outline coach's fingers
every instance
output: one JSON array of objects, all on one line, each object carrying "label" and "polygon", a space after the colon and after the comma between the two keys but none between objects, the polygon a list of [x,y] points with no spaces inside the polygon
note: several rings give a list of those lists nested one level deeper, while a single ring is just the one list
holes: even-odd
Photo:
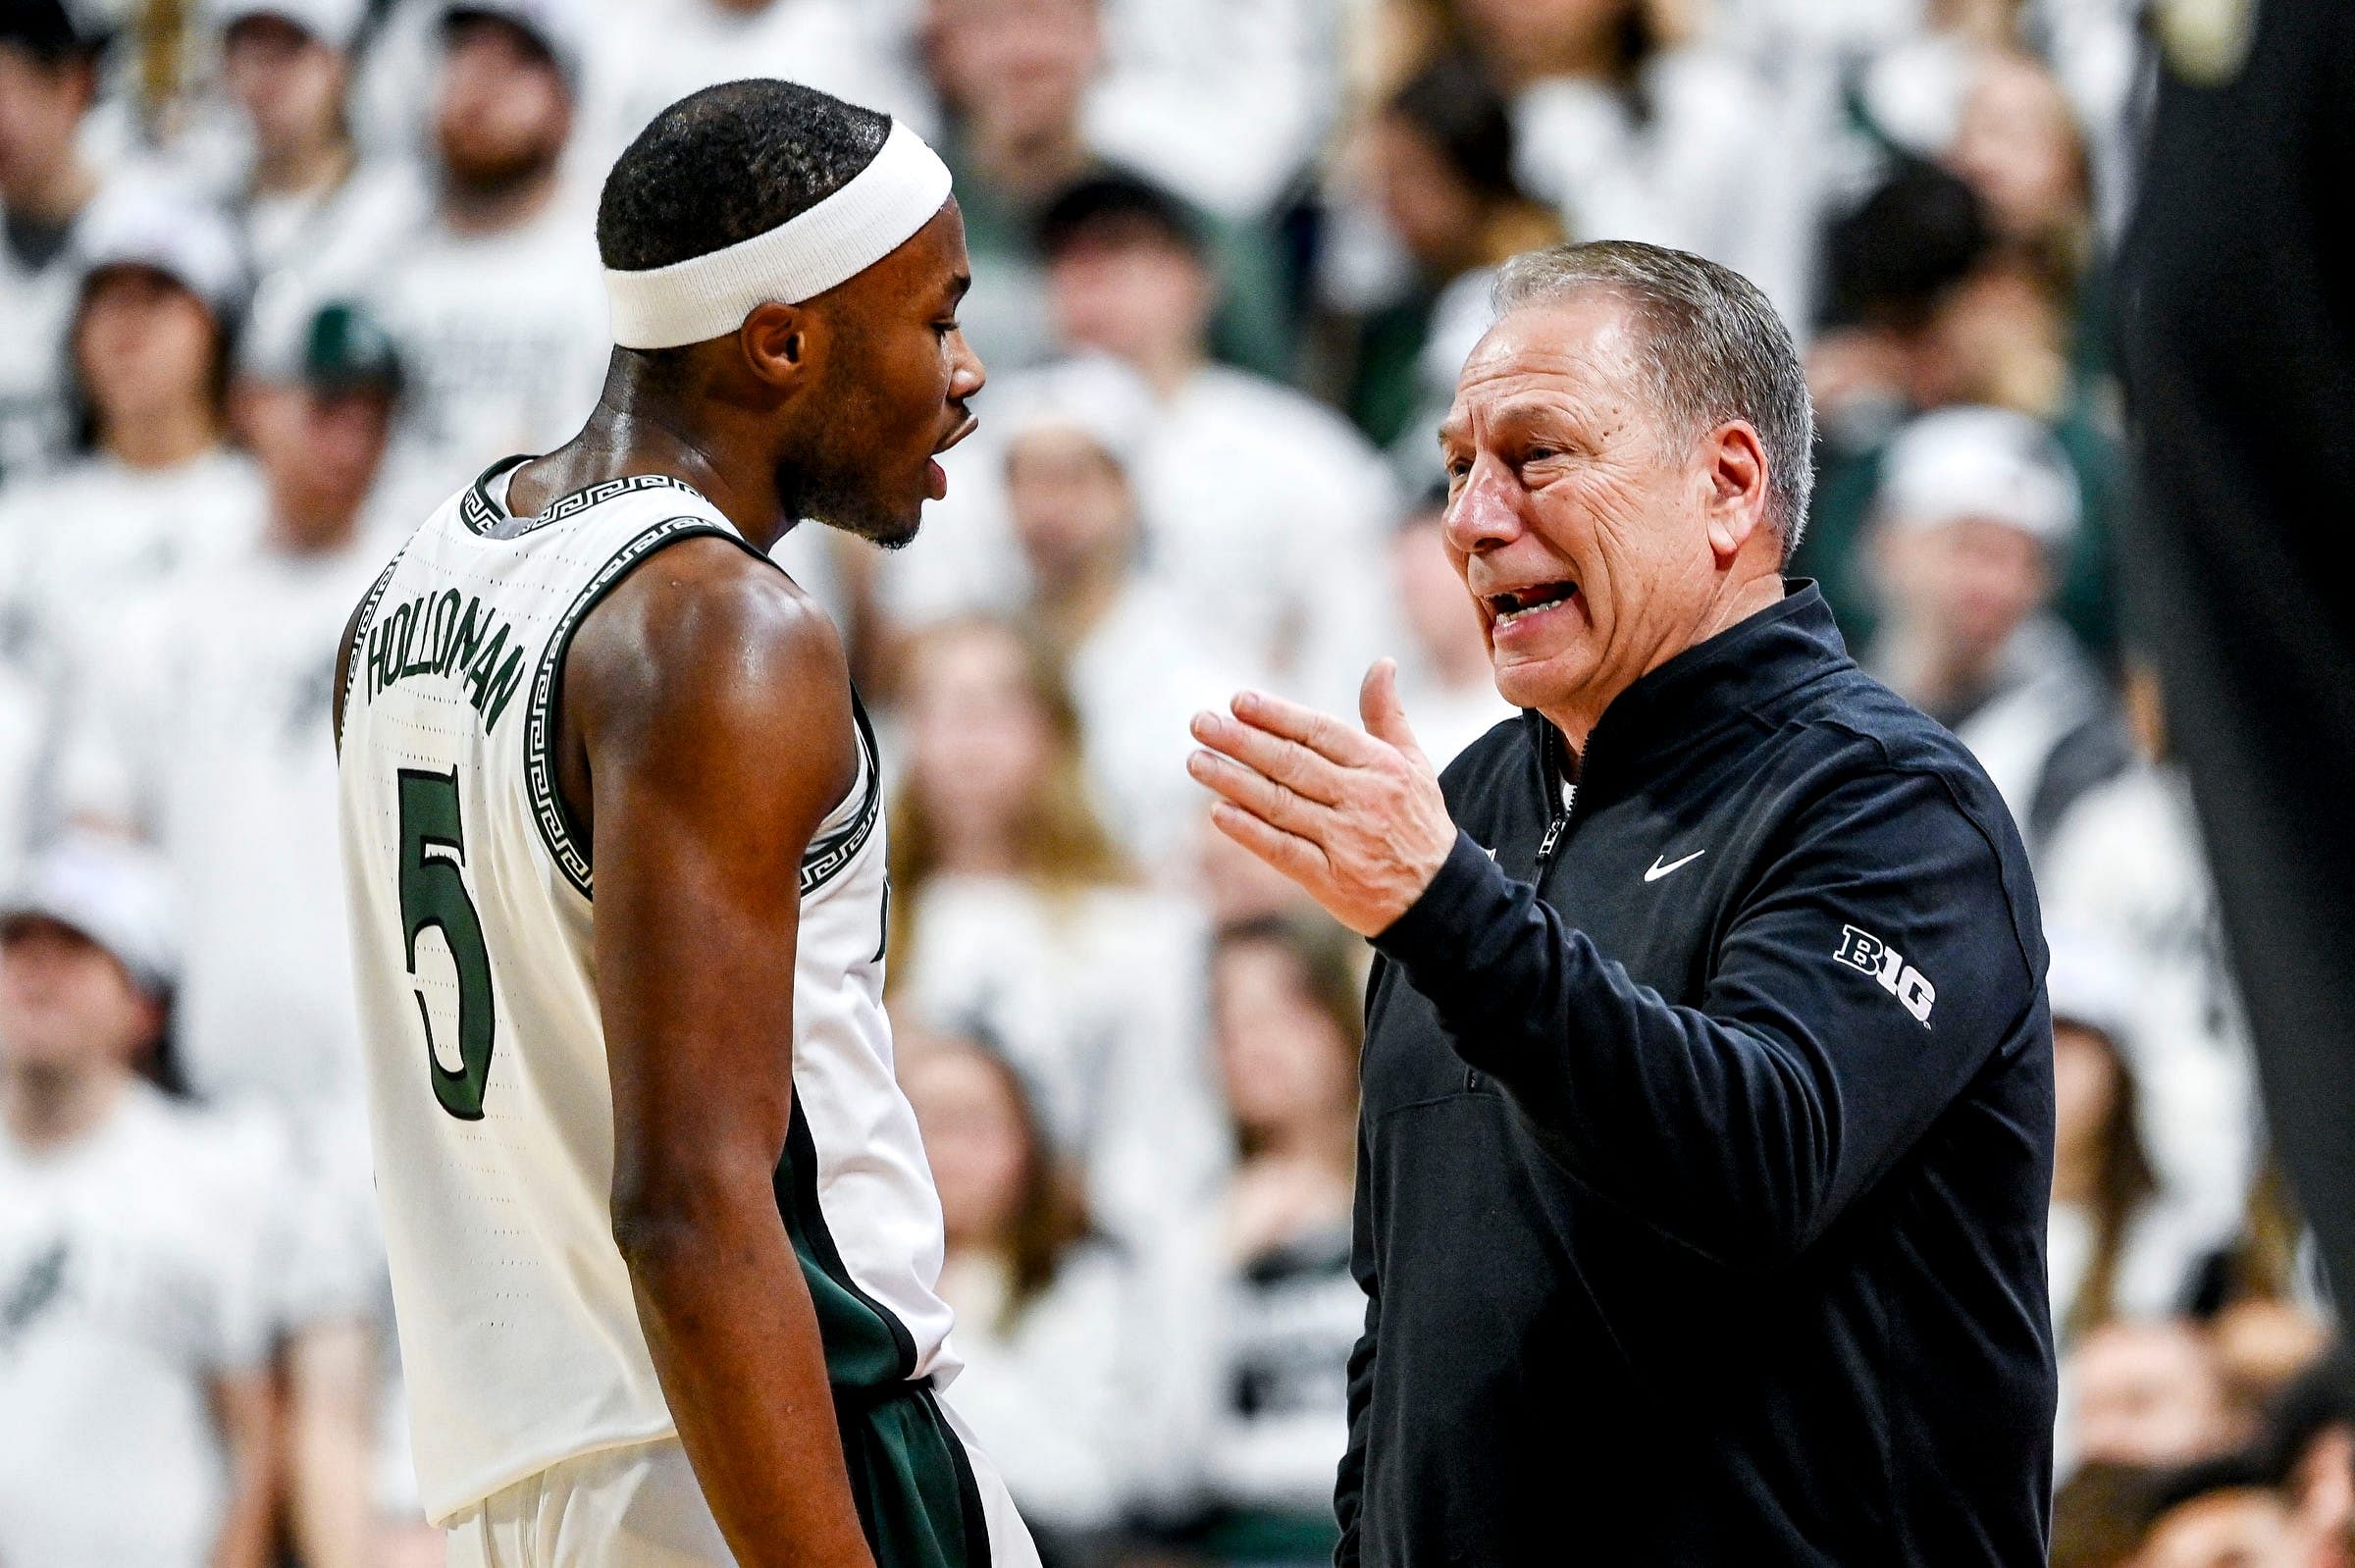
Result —
[{"label": "coach's fingers", "polygon": [[1309,799],[1328,806],[1339,805],[1347,787],[1340,767],[1307,747],[1227,715],[1207,711],[1196,714],[1191,727],[1196,740]]},{"label": "coach's fingers", "polygon": [[1278,828],[1232,803],[1223,801],[1212,806],[1212,822],[1222,833],[1316,896],[1330,873],[1330,866],[1321,848],[1309,840]]},{"label": "coach's fingers", "polygon": [[1360,688],[1360,710],[1366,732],[1397,749],[1421,770],[1431,771],[1429,760],[1412,732],[1397,692],[1398,667],[1394,659],[1385,657],[1371,666]]},{"label": "coach's fingers", "polygon": [[1209,751],[1197,751],[1189,755],[1186,767],[1194,779],[1244,810],[1285,831],[1298,834],[1313,832],[1317,814],[1331,815],[1329,809],[1231,758]]},{"label": "coach's fingers", "polygon": [[1230,705],[1233,714],[1244,723],[1299,743],[1341,766],[1365,766],[1377,761],[1382,754],[1376,742],[1357,727],[1307,706],[1265,693],[1247,690],[1237,695]]}]

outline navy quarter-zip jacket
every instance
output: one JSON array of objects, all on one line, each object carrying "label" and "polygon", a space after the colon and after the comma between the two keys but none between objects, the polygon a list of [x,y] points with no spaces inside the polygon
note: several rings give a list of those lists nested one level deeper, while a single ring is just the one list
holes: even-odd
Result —
[{"label": "navy quarter-zip jacket", "polygon": [[1565,809],[1565,743],[1535,712],[1495,729],[1448,767],[1441,782],[1462,837],[1423,899],[1381,937],[1368,1000],[1354,1267],[1370,1305],[1349,1380],[1350,1443],[1337,1485],[1342,1565],[2031,1566],[2044,1563],[2056,1379],[2043,1252],[2055,1125],[2043,941],[2025,856],[1997,792],[1954,737],[1856,668],[1816,589],[1794,582],[1785,600],[1649,672],[1609,706],[1591,737]]}]

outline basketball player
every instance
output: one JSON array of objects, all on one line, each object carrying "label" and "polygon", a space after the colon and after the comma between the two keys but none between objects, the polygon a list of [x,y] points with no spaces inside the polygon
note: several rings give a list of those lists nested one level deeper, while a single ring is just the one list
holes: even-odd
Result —
[{"label": "basketball player", "polygon": [[602,398],[582,432],[549,455],[502,460],[429,518],[352,617],[339,709],[344,857],[362,996],[376,1156],[423,1495],[458,1565],[1035,1564],[1000,1481],[934,1393],[956,1370],[937,1294],[942,1223],[912,1115],[895,1084],[881,993],[886,893],[876,753],[830,621],[761,553],[805,516],[897,546],[946,486],[934,456],[968,432],[983,373],[956,321],[968,264],[946,167],[905,128],[802,86],[762,79],[708,88],[664,111],[614,164],[598,217],[616,344]]}]

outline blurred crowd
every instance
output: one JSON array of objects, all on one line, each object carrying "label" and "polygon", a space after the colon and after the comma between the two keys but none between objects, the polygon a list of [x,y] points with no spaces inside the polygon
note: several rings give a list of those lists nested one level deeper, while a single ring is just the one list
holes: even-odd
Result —
[{"label": "blurred crowd", "polygon": [[1503,717],[1473,612],[1442,550],[1434,434],[1503,257],[1565,237],[1633,237],[1698,250],[1755,279],[1803,341],[1821,420],[1818,498],[1798,570],[1821,581],[1858,659],[1962,737],[2003,791],[2030,847],[2052,942],[2059,1125],[2049,1280],[2064,1360],[2054,1561],[2077,1568],[2344,1568],[2355,1521],[2355,1393],[2258,1112],[2245,1029],[2165,709],[2113,587],[2112,538],[2130,499],[2104,263],[2127,218],[2155,51],[2200,45],[2195,7],[2127,0],[0,0],[0,1563],[16,1568],[439,1562],[414,1499],[367,1155],[338,863],[329,713],[340,625],[408,527],[497,458],[562,441],[596,397],[609,342],[591,220],[602,170],[654,111],[705,83],[789,76],[904,117],[952,163],[977,277],[964,322],[994,375],[920,543],[900,555],[806,527],[777,555],[839,620],[892,770],[890,977],[901,1066],[940,1184],[963,1374],[950,1396],[995,1456],[1055,1564],[1323,1562],[1360,1294],[1348,1269],[1362,948],[1214,832],[1183,769],[1188,712],[1257,684],[1346,713],[1370,659],[1397,655],[1407,714],[1439,759]]}]

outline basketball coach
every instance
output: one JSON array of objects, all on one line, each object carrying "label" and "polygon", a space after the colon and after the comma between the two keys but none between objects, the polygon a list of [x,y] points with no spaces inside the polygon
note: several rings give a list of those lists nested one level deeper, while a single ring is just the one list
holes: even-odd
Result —
[{"label": "basketball coach", "polygon": [[1194,776],[1217,793],[1216,822],[1372,941],[1354,1262],[1369,1300],[1351,1369],[1349,1444],[1337,1487],[1342,1565],[2007,1565],[2044,1562],[2056,1378],[2043,1265],[2054,1115],[2044,947],[2025,857],[1999,796],[1958,742],[1857,669],[1814,587],[1783,577],[1810,491],[1811,407],[1789,335],[1753,286],[1683,252],[1611,241],[1522,255],[1499,276],[1496,322],[1465,364],[1441,439],[1449,485],[1443,539],[1485,626],[1500,693],[1522,709],[1437,776],[1413,739],[1387,660],[1365,682],[1361,728],[1254,692],[1195,721]]}]

